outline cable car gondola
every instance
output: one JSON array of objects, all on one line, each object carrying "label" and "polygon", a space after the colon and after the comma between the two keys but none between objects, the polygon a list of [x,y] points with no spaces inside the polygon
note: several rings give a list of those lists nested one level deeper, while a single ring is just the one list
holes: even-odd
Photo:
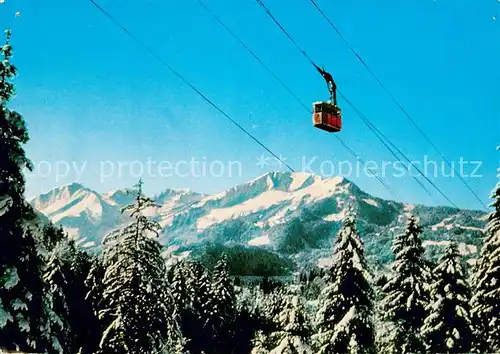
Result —
[{"label": "cable car gondola", "polygon": [[313,104],[313,123],[314,127],[318,128],[325,131],[332,133],[333,132],[339,132],[342,128],[341,109],[335,105],[328,101],[326,102],[318,101]]},{"label": "cable car gondola", "polygon": [[315,65],[316,68],[327,82],[330,95],[330,101],[319,101],[313,103],[313,126],[320,129],[331,133],[341,131],[342,127],[342,120],[341,109],[337,106],[336,91],[336,85],[331,75],[327,72]]}]

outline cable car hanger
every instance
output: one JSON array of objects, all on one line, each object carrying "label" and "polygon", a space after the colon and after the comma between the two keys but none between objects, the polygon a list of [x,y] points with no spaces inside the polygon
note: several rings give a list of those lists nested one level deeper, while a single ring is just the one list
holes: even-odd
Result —
[{"label": "cable car hanger", "polygon": [[336,92],[337,88],[334,80],[331,74],[327,72],[322,68],[321,68],[311,61],[314,66],[326,81],[330,95],[329,101],[320,101],[313,103],[313,126],[320,129],[331,133],[341,131],[342,125],[341,109],[337,105],[337,97]]},{"label": "cable car hanger", "polygon": [[320,73],[327,83],[329,92],[330,92],[330,100],[333,102],[334,106],[337,106],[337,102],[336,91],[337,88],[334,80],[331,74],[327,72],[322,68],[318,67],[314,62],[313,64],[318,71]]}]

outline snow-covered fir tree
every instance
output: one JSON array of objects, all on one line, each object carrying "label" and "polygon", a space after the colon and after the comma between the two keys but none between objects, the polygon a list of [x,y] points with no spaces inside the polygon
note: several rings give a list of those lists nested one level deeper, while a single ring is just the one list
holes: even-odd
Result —
[{"label": "snow-covered fir tree", "polygon": [[122,229],[107,235],[103,242],[102,265],[104,271],[102,282],[104,289],[102,296],[99,314],[101,319],[106,319],[109,323],[102,334],[99,353],[107,354],[144,353],[162,353],[183,352],[179,346],[182,338],[177,321],[174,301],[168,287],[165,261],[161,255],[161,247],[156,238],[159,227],[157,223],[149,220],[144,214],[145,210],[154,206],[152,200],[142,195],[142,181],[138,181],[135,194],[136,200],[134,204],[124,208],[123,212],[129,212],[134,221]]},{"label": "snow-covered fir tree", "polygon": [[259,311],[264,317],[264,326],[265,333],[271,333],[277,331],[280,327],[279,316],[281,309],[285,306],[286,294],[285,289],[281,288],[275,288],[272,292],[268,293],[261,290],[257,295],[257,299],[256,299]]},{"label": "snow-covered fir tree", "polygon": [[310,339],[312,332],[309,322],[303,298],[298,294],[290,293],[285,298],[285,305],[280,312],[279,317],[280,330],[270,335],[270,340],[275,343],[274,349],[271,349],[270,354],[286,354],[290,353],[303,354],[312,354]]},{"label": "snow-covered fir tree", "polygon": [[102,281],[106,270],[102,254],[92,258],[91,261],[90,269],[84,283],[87,290],[85,296],[85,300],[91,303],[93,316],[98,319],[93,331],[97,334],[98,339],[93,343],[88,343],[90,347],[92,347],[94,354],[98,351],[100,341],[101,341],[102,334],[112,321],[112,315],[105,315],[100,311],[105,309],[107,305],[104,302],[103,297],[105,286]]},{"label": "snow-covered fir tree", "polygon": [[186,269],[184,262],[180,261],[172,266],[171,271],[172,277],[171,275],[170,286],[172,296],[180,313],[185,309],[189,309],[190,302],[189,300],[191,295],[186,283],[187,278]]},{"label": "snow-covered fir tree", "polygon": [[257,288],[252,288],[244,286],[237,287],[236,296],[236,311],[234,327],[233,350],[236,353],[250,353],[253,347],[253,343],[252,342],[257,332],[263,328],[263,317],[259,310],[257,303],[257,295],[260,290]]},{"label": "snow-covered fir tree", "polygon": [[234,335],[234,330],[236,298],[233,285],[229,275],[226,256],[223,254],[215,266],[212,276],[212,280],[209,293],[209,297],[203,305],[203,312],[202,316],[205,318],[204,331],[210,339],[209,341],[207,337],[207,344],[211,343],[206,350],[207,353],[211,352],[216,353],[231,353],[231,345]]},{"label": "snow-covered fir tree", "polygon": [[0,47],[0,105],[0,314],[0,348],[13,349],[18,348],[25,351],[48,352],[55,353],[62,352],[54,333],[58,331],[57,316],[52,309],[52,295],[43,282],[44,253],[40,224],[37,215],[24,199],[25,181],[23,174],[24,167],[32,171],[32,164],[26,156],[23,146],[29,139],[25,121],[20,114],[8,108],[8,104],[15,91],[12,80],[18,72],[11,62],[13,51],[10,41],[11,32],[7,30],[5,44]]},{"label": "snow-covered fir tree", "polygon": [[252,341],[252,349],[250,353],[251,354],[267,354],[270,352],[267,348],[267,343],[268,339],[267,337],[262,330],[258,330],[260,331],[257,331]]},{"label": "snow-covered fir tree", "polygon": [[431,286],[431,301],[427,310],[429,314],[425,320],[422,329],[422,335],[428,352],[435,353],[465,353],[470,351],[472,342],[472,326],[470,318],[470,307],[469,303],[471,295],[470,288],[466,281],[465,269],[462,263],[462,257],[458,251],[458,247],[456,243],[450,243],[433,272],[435,280]]},{"label": "snow-covered fir tree", "polygon": [[251,342],[252,353],[268,352],[279,344],[274,340],[272,334],[282,330],[282,324],[280,320],[280,314],[286,303],[288,294],[286,287],[281,286],[275,288],[271,291],[261,282],[254,292],[254,310],[256,322],[253,335]]},{"label": "snow-covered fir tree", "polygon": [[251,354],[270,353],[276,354],[293,353],[313,353],[310,345],[312,330],[303,298],[297,288],[297,285],[290,285],[277,289],[269,294],[264,294],[261,290],[255,295],[260,295],[255,298],[256,304],[256,308],[266,319],[256,328],[252,342]]},{"label": "snow-covered fir tree", "polygon": [[423,322],[427,315],[426,308],[429,302],[430,275],[427,263],[423,257],[424,251],[420,237],[422,231],[415,217],[410,215],[403,233],[396,236],[393,245],[395,259],[392,265],[393,275],[383,287],[384,298],[381,302],[381,312],[383,320],[389,322],[389,330],[390,336],[384,344],[382,350],[387,353],[416,353],[426,351],[420,333]]},{"label": "snow-covered fir tree", "polygon": [[[500,352],[500,181],[499,181],[493,191],[491,197],[493,200],[491,206],[493,210],[488,217],[488,223],[485,232],[485,237],[480,256],[477,263],[474,276],[474,293],[472,299],[472,303],[471,314],[474,326],[476,342],[475,349],[480,352]],[[497,176],[500,179],[500,167]]]},{"label": "snow-covered fir tree", "polygon": [[316,317],[318,332],[314,337],[318,353],[373,353],[375,349],[374,339],[373,309],[374,293],[370,283],[371,275],[364,254],[363,245],[356,227],[355,213],[350,209],[347,213],[342,227],[337,236],[333,257],[333,264],[327,272],[327,285],[322,291],[319,298],[319,307]]},{"label": "snow-covered fir tree", "polygon": [[[97,319],[94,315],[91,302],[85,298],[88,290],[84,282],[89,273],[91,262],[90,256],[76,245],[75,241],[66,239],[56,244],[51,254],[46,267],[44,279],[49,286],[53,297],[54,311],[59,314],[58,319],[62,325],[61,331],[58,335],[58,340],[65,352],[84,354],[93,354],[99,340],[98,326]],[[50,235],[56,235],[58,231],[46,229]]]},{"label": "snow-covered fir tree", "polygon": [[169,273],[171,275],[169,281],[170,290],[172,295],[175,307],[177,312],[179,324],[182,332],[187,334],[191,334],[189,328],[192,324],[194,313],[192,305],[193,289],[189,289],[187,285],[187,267],[184,261],[179,261],[170,268]]},{"label": "snow-covered fir tree", "polygon": [[208,270],[199,262],[194,260],[190,260],[186,262],[184,272],[186,276],[185,284],[189,291],[189,295],[187,299],[190,308],[199,316],[201,316],[202,309],[208,298],[211,286],[211,277]]},{"label": "snow-covered fir tree", "polygon": [[177,305],[179,313],[179,320],[183,335],[186,341],[186,349],[189,353],[198,354],[205,352],[211,343],[211,339],[204,329],[208,314],[203,313],[206,309],[206,305],[209,301],[211,293],[211,281],[209,273],[198,261],[192,260],[187,260],[176,264],[170,271],[172,292],[176,303],[183,302]]}]

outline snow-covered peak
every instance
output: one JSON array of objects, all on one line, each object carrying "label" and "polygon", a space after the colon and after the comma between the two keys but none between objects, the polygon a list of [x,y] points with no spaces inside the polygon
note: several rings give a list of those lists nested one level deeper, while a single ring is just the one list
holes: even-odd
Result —
[{"label": "snow-covered peak", "polygon": [[130,194],[128,189],[118,189],[120,190],[115,190],[110,192],[103,195],[103,199],[107,201],[108,203],[112,205],[123,206],[130,204],[134,200],[134,196]]},{"label": "snow-covered peak", "polygon": [[264,183],[264,181],[268,189],[282,190],[285,191],[293,191],[307,187],[312,184],[316,183],[335,184],[339,184],[345,181],[344,177],[339,176],[332,178],[323,178],[313,174],[301,172],[283,172],[274,171],[265,174],[243,185],[254,186]]},{"label": "snow-covered peak", "polygon": [[303,173],[273,172],[264,175],[245,184],[239,185],[228,191],[204,199],[200,202],[200,206],[210,207],[210,211],[198,219],[197,226],[200,231],[218,223],[248,215],[261,213],[265,214],[267,210],[273,209],[277,211],[266,220],[272,225],[281,224],[286,216],[294,213],[304,204],[313,204],[332,197],[337,194],[348,194],[350,185],[342,177],[328,178],[323,179],[315,175]]},{"label": "snow-covered peak", "polygon": [[185,194],[186,192],[187,191],[171,189],[167,189],[165,190],[153,198],[154,200],[159,201],[173,197],[174,197],[180,194]]},{"label": "snow-covered peak", "polygon": [[[372,233],[368,238],[389,234],[404,226],[404,213],[410,210],[420,217],[424,228],[431,233],[442,233],[456,229],[465,233],[478,233],[483,226],[482,214],[401,204],[372,196],[358,188],[355,184],[341,177],[327,178],[300,172],[271,172],[214,195],[208,196],[186,190],[166,189],[152,198],[160,207],[146,210],[147,216],[155,219],[162,227],[161,241],[166,245],[196,245],[209,241],[241,243],[248,247],[263,247],[272,249],[285,240],[285,233],[293,231],[297,220],[308,237],[320,247],[331,244],[327,239],[334,236],[335,224],[344,220],[346,207],[351,204],[357,205],[359,219],[363,221],[364,228]],[[65,230],[86,245],[93,241],[97,246],[106,233],[130,221],[120,210],[125,206],[134,202],[134,197],[122,188],[102,195],[79,184],[75,183],[57,188],[32,200],[33,206],[53,221],[63,226]],[[383,245],[390,252],[390,238],[384,238]],[[377,248],[381,241],[376,241]]]},{"label": "snow-covered peak", "polygon": [[311,191],[315,191],[314,194],[331,192],[335,187],[348,183],[343,177],[339,176],[332,178],[322,178],[313,174],[298,172],[269,172],[254,179],[246,183],[238,185],[226,191],[204,198],[203,202],[218,201],[225,206],[234,203],[236,195],[238,203],[246,200],[251,199],[266,192],[273,191],[292,193],[307,189]]},{"label": "snow-covered peak", "polygon": [[84,198],[89,195],[97,195],[97,192],[91,190],[79,183],[72,183],[70,184],[64,185],[53,189],[46,193],[42,194],[37,197],[33,198],[30,202],[34,207],[45,214],[50,214],[66,205],[76,198]]},{"label": "snow-covered peak", "polygon": [[204,196],[203,194],[197,193],[190,190],[191,189],[167,189],[152,198],[158,204],[163,204],[174,201],[181,202],[186,201],[201,200]]}]

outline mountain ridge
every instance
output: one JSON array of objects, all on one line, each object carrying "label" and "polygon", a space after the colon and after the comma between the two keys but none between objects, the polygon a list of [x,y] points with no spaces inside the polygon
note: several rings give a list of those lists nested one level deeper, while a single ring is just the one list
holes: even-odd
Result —
[{"label": "mountain ridge", "polygon": [[[163,229],[159,240],[171,251],[184,254],[215,244],[231,247],[235,245],[252,248],[257,248],[286,257],[298,259],[312,259],[318,265],[327,253],[344,216],[347,205],[353,205],[357,210],[359,227],[371,259],[376,263],[384,263],[390,258],[390,243],[395,233],[400,231],[407,213],[412,212],[419,218],[424,231],[423,239],[428,250],[438,249],[452,238],[461,244],[464,255],[473,260],[479,246],[485,221],[485,212],[459,209],[449,207],[406,204],[375,197],[363,191],[353,182],[342,177],[325,178],[307,173],[271,172],[212,196],[187,190],[166,189],[154,196],[159,207],[146,211],[147,215],[159,222]],[[134,199],[124,189],[100,194],[78,183],[74,183],[56,188],[31,200],[31,204],[55,223],[60,225],[73,237],[86,247],[98,247],[104,234],[127,223],[129,219],[119,211]]]}]

